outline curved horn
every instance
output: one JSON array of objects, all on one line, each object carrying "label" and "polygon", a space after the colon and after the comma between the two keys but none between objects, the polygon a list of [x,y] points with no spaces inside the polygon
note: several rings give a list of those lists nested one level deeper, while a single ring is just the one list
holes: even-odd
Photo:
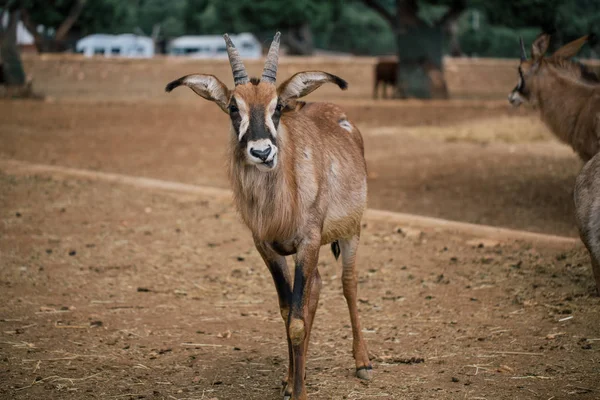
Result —
[{"label": "curved horn", "polygon": [[224,39],[226,43],[226,47],[229,59],[230,64],[232,69],[234,80],[235,85],[245,84],[249,82],[249,79],[247,73],[240,56],[237,50],[233,44],[228,34],[224,34]]},{"label": "curved horn", "polygon": [[278,65],[279,45],[280,41],[280,32],[277,32],[270,47],[265,63],[261,79],[261,81],[270,83],[275,84],[276,80],[277,71]]},{"label": "curved horn", "polygon": [[527,60],[527,56],[524,43],[522,38],[520,35],[519,39],[520,41],[521,55],[520,57],[521,61],[525,61]]}]

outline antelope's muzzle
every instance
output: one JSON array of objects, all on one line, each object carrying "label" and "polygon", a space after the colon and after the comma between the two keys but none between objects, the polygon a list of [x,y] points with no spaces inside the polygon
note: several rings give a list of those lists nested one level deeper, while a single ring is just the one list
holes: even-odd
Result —
[{"label": "antelope's muzzle", "polygon": [[249,163],[257,166],[260,171],[267,171],[273,169],[277,162],[277,156],[278,148],[268,139],[261,139],[259,140],[249,142],[247,146],[247,157]]}]

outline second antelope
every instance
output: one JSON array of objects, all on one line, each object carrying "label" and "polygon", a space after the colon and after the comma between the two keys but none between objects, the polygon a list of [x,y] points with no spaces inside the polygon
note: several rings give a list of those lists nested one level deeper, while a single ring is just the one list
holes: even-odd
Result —
[{"label": "second antelope", "polygon": [[[166,88],[168,92],[181,85],[188,86],[197,94],[216,103],[231,118],[229,154],[229,176],[233,189],[235,202],[243,220],[252,232],[255,245],[272,275],[278,295],[281,314],[286,326],[289,355],[289,370],[283,386],[283,397],[301,400],[307,399],[305,384],[305,369],[308,345],[322,283],[317,266],[320,246],[331,243],[336,258],[341,252],[343,292],[349,308],[353,337],[353,350],[357,377],[370,380],[372,371],[360,325],[357,308],[357,281],[355,261],[359,240],[362,214],[366,206],[367,188],[363,141],[359,131],[338,106],[328,103],[307,103],[297,100],[329,82],[347,89],[347,83],[339,77],[320,71],[299,72],[277,87],[275,83],[278,65],[279,37],[278,32],[269,50],[261,79],[250,79],[237,51],[228,36],[224,36],[236,87],[232,91],[214,76],[199,74],[187,75],[168,84]],[[293,254],[295,263],[293,284],[285,256]]]},{"label": "second antelope", "polygon": [[598,78],[583,65],[569,60],[578,53],[581,48],[588,40],[588,36],[584,36],[563,46],[550,57],[544,57],[550,43],[550,35],[542,34],[533,43],[531,52],[533,57],[529,61],[521,38],[521,59],[518,84],[509,95],[509,102],[517,107],[525,100],[539,107],[542,120],[560,140],[571,145],[583,160],[587,161],[600,150],[600,86]]}]

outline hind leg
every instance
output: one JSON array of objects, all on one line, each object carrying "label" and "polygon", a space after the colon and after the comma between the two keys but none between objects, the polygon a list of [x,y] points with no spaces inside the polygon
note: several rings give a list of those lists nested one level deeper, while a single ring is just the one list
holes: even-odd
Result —
[{"label": "hind leg", "polygon": [[356,376],[361,379],[370,380],[372,377],[372,366],[369,360],[367,346],[363,336],[359,319],[357,305],[357,280],[355,264],[356,253],[359,242],[359,236],[357,235],[349,239],[339,240],[342,259],[343,271],[342,276],[343,290],[349,310],[353,336],[353,354],[356,366]]},{"label": "hind leg", "polygon": [[593,273],[595,279],[597,291],[597,293],[600,297],[600,265],[598,261],[594,256],[595,255],[591,254],[591,262]]}]

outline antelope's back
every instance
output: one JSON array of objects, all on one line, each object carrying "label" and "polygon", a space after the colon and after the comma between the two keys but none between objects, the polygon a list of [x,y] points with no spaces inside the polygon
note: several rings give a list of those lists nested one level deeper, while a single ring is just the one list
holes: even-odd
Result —
[{"label": "antelope's back", "polygon": [[332,147],[342,147],[354,156],[358,157],[359,154],[355,154],[357,150],[360,150],[360,157],[364,160],[364,144],[362,136],[357,126],[349,120],[346,114],[342,108],[332,103],[322,102],[317,102],[313,103],[304,103],[298,105],[297,111],[307,117],[319,127],[319,135],[324,141],[331,142]]}]

